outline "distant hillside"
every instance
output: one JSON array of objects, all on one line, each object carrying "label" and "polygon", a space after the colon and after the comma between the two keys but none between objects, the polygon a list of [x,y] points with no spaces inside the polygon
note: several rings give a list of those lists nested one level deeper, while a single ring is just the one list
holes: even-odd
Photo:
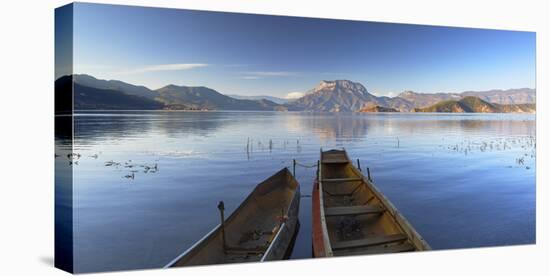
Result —
[{"label": "distant hillside", "polygon": [[72,76],[65,76],[58,78],[55,82],[55,110],[56,114],[71,114],[73,111],[73,101],[71,93],[72,93],[72,87],[73,83]]},{"label": "distant hillside", "polygon": [[[143,110],[152,109],[161,109],[163,104],[147,98],[136,96],[126,94],[117,90],[100,89],[84,86],[77,83],[73,83],[73,76],[63,76],[56,80],[55,84],[56,90],[56,105],[61,104],[55,108],[67,112],[72,112],[73,108],[76,110],[124,110],[139,109]],[[67,97],[65,94],[70,93],[74,90],[72,101],[70,96]]]},{"label": "distant hillside", "polygon": [[512,113],[510,112],[519,113],[531,113],[535,112],[535,108],[534,104],[521,104],[503,105],[491,103],[474,96],[467,96],[459,100],[445,100],[428,107],[422,108],[415,108],[413,112],[435,112],[458,113]]},{"label": "distant hillside", "polygon": [[138,86],[126,83],[121,81],[115,80],[101,80],[89,75],[83,74],[74,74],[73,77],[74,82],[83,86],[90,87],[107,90],[115,90],[123,93],[129,95],[144,97],[149,99],[153,99],[158,96],[158,93],[144,86]]},{"label": "distant hillside", "polygon": [[507,105],[500,105],[500,111],[504,113],[536,113],[536,104],[511,104]]},{"label": "distant hillside", "polygon": [[232,98],[244,100],[267,100],[281,105],[285,104],[289,102],[289,100],[281,98],[270,96],[261,95],[259,96],[252,96],[234,95],[226,95]]},{"label": "distant hillside", "polygon": [[154,100],[138,96],[128,95],[116,90],[100,89],[84,86],[74,83],[74,109],[77,110],[142,110],[161,109],[164,105]]},{"label": "distant hillside", "polygon": [[413,106],[418,108],[427,107],[446,100],[459,100],[464,97],[471,96],[477,97],[487,102],[504,105],[507,104],[534,104],[536,101],[536,93],[535,89],[525,88],[519,89],[500,90],[478,91],[468,91],[460,93],[418,93],[411,91],[406,91],[398,95],[399,98],[402,98],[410,102]]},{"label": "distant hillside", "polygon": [[184,107],[184,109],[215,110],[279,110],[281,111],[287,109],[283,106],[267,100],[241,100],[229,97],[207,87],[192,87],[184,86],[168,85],[155,91],[159,93],[159,95],[156,100],[163,103],[168,109],[172,109],[175,107]]},{"label": "distant hillside", "polygon": [[[396,109],[398,111],[404,111],[402,112],[410,111],[413,107],[414,109],[414,104],[404,99],[397,97],[390,98],[390,97],[383,96],[381,97],[376,97],[375,105],[376,104],[382,106]],[[371,103],[367,103],[368,106]]]},{"label": "distant hillside", "polygon": [[62,83],[68,88],[64,89],[70,91],[71,76],[74,82],[75,100],[74,108],[87,110],[92,109],[100,109],[111,110],[120,109],[124,110],[131,109],[159,109],[182,110],[256,110],[260,111],[267,110],[284,111],[288,109],[284,106],[265,99],[255,100],[245,100],[235,99],[224,95],[212,89],[205,87],[194,87],[169,85],[157,90],[151,90],[143,86],[137,86],[116,80],[100,80],[88,75],[75,75],[63,77],[57,80],[56,83]]},{"label": "distant hillside", "polygon": [[495,105],[482,100],[476,97],[470,96],[463,98],[459,100],[445,100],[425,108],[415,108],[414,111],[417,112],[437,112],[460,113],[469,113],[473,112],[486,113],[493,113],[498,112],[498,108]]},{"label": "distant hillside", "polygon": [[460,93],[461,96],[475,96],[480,98],[488,102],[495,103],[503,105],[514,104],[534,104],[536,101],[536,93],[535,89],[525,88],[519,89],[498,90],[480,91],[469,91]]},{"label": "distant hillside", "polygon": [[444,93],[418,93],[411,91],[405,91],[396,97],[404,99],[410,102],[413,107],[419,108],[423,107],[427,107],[442,101],[449,100],[459,100],[463,97],[458,94]]},{"label": "distant hillside", "polygon": [[373,113],[380,112],[398,112],[400,111],[394,108],[383,107],[381,106],[376,105],[374,106],[373,106],[365,108],[359,110],[359,112]]}]

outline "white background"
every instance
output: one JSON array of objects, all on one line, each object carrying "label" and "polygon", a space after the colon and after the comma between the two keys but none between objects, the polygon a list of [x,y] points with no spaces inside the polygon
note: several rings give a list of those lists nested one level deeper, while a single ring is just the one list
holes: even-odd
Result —
[{"label": "white background", "polygon": [[[277,0],[267,1],[228,0],[222,1],[206,0],[186,1],[90,1],[97,2],[194,9],[361,20],[536,31],[537,39],[537,245],[478,249],[441,251],[421,253],[378,256],[289,261],[264,264],[231,265],[176,269],[166,271],[152,270],[110,273],[110,275],[176,275],[280,275],[285,272],[294,275],[372,275],[377,273],[411,275],[537,275],[548,274],[549,247],[548,242],[548,184],[548,148],[549,69],[548,71],[550,10],[542,1],[419,1],[350,1],[346,0],[320,1]],[[62,275],[66,273],[53,268],[54,220],[53,214],[54,184],[53,152],[54,8],[69,3],[66,1],[0,1],[0,77],[0,124],[0,275]],[[454,233],[448,233],[450,239]]]}]

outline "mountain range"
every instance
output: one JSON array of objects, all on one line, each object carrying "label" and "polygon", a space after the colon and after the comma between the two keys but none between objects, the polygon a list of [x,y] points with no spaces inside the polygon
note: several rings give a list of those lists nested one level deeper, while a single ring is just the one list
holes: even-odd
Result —
[{"label": "mountain range", "polygon": [[[444,101],[459,101],[466,97],[475,97],[487,102],[500,105],[535,104],[535,90],[527,88],[504,90],[495,90],[475,92],[471,91],[459,93],[418,93],[411,91],[406,91],[400,94],[396,97],[379,97],[372,94],[361,84],[345,80],[337,80],[335,81],[323,81],[315,88],[307,92],[305,96],[287,104],[290,110],[322,111],[335,112],[349,112],[353,111],[372,112],[390,112],[394,110],[402,112],[422,112],[422,108],[429,107]],[[530,108],[525,109],[512,107],[504,108],[498,109],[503,111],[522,110],[530,110]]]},{"label": "mountain range", "polygon": [[535,113],[535,104],[530,103],[522,104],[500,104],[488,102],[476,96],[466,96],[458,100],[444,100],[428,107],[420,108],[415,108],[413,112],[435,112],[458,113]]},{"label": "mountain range", "polygon": [[88,110],[99,109],[114,110],[149,109],[184,110],[251,110],[286,111],[286,107],[265,99],[255,100],[240,100],[222,94],[210,88],[199,86],[186,86],[168,85],[156,90],[152,90],[142,86],[138,86],[115,80],[100,80],[88,75],[75,74],[71,76],[64,76],[56,80],[56,90],[60,93],[69,93],[71,89],[70,85],[73,84],[74,90],[74,110]]},{"label": "mountain range", "polygon": [[[411,91],[406,91],[395,97],[376,96],[370,93],[362,84],[346,80],[322,81],[302,97],[291,101],[279,98],[267,96],[228,96],[208,87],[198,86],[188,86],[168,85],[155,90],[142,86],[133,85],[117,80],[100,80],[88,75],[79,74],[65,76],[56,80],[56,91],[70,90],[69,84],[73,84],[74,90],[74,110],[103,109],[156,109],[179,110],[254,110],[277,111],[344,112],[391,112],[395,111],[410,112],[534,112],[536,97],[535,90],[527,88],[506,90],[470,91],[459,93],[418,93]],[[466,103],[472,103],[471,97],[482,101],[477,107],[487,104],[494,108],[476,109],[464,108]]]},{"label": "mountain range", "polygon": [[277,104],[281,104],[282,105],[287,103],[292,100],[271,96],[264,95],[256,96],[252,96],[236,95],[232,94],[230,95],[226,95],[228,96],[236,99],[247,100],[268,100],[273,102]]},{"label": "mountain range", "polygon": [[263,99],[257,100],[236,99],[222,94],[212,89],[205,87],[194,87],[184,86],[168,85],[154,91],[158,93],[158,95],[155,99],[164,104],[166,109],[181,109],[204,110],[271,110],[284,111],[286,108],[271,101]]},{"label": "mountain range", "polygon": [[426,107],[437,103],[437,102],[449,100],[459,100],[464,97],[471,96],[477,97],[487,102],[504,105],[509,104],[532,104],[536,102],[536,94],[534,89],[526,88],[522,88],[518,89],[499,90],[479,91],[468,91],[460,93],[416,93],[412,91],[406,91],[398,95],[398,97],[408,100],[418,107]]}]

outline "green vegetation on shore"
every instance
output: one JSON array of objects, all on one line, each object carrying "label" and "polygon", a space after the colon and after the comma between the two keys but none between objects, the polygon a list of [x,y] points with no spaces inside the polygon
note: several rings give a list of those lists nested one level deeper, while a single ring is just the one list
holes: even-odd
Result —
[{"label": "green vegetation on shore", "polygon": [[360,109],[359,112],[371,113],[382,112],[399,112],[399,110],[392,108],[375,105],[376,106],[371,106],[366,108]]}]

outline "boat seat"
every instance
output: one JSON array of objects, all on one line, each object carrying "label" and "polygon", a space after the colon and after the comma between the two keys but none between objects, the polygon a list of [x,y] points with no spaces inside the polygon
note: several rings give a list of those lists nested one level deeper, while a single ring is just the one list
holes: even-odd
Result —
[{"label": "boat seat", "polygon": [[264,253],[267,249],[269,247],[265,246],[260,246],[252,248],[236,247],[229,247],[225,249],[225,252],[229,254],[259,254]]},{"label": "boat seat", "polygon": [[385,244],[390,243],[403,241],[407,239],[407,236],[403,234],[391,234],[393,235],[377,236],[371,237],[363,239],[337,242],[332,243],[332,249],[334,250],[352,248],[372,246]]},{"label": "boat seat", "polygon": [[349,160],[345,159],[339,159],[335,158],[333,159],[325,159],[321,162],[324,164],[348,164],[349,162]]},{"label": "boat seat", "polygon": [[363,184],[364,183],[359,183],[351,192],[343,193],[336,193],[330,192],[325,188],[324,187],[323,191],[331,196],[348,196],[348,197],[353,195]]},{"label": "boat seat", "polygon": [[384,212],[384,209],[378,206],[370,205],[358,205],[356,206],[333,207],[331,207],[325,208],[325,216],[340,216],[353,215],[376,214],[380,214]]},{"label": "boat seat", "polygon": [[351,256],[355,255],[378,254],[393,253],[406,252],[415,251],[415,247],[411,243],[408,242],[400,244],[386,246],[382,246],[361,250],[361,248],[356,248],[336,250],[334,253],[337,256]]},{"label": "boat seat", "polygon": [[356,181],[360,181],[363,179],[359,177],[354,177],[356,178],[328,178],[322,179],[322,182],[347,182]]}]

